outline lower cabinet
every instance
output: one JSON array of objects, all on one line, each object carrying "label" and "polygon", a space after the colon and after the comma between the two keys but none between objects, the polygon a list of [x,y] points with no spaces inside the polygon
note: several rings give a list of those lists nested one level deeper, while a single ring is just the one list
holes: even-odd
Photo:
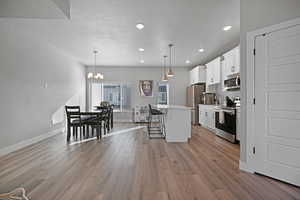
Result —
[{"label": "lower cabinet", "polygon": [[199,104],[199,123],[201,126],[211,130],[211,131],[215,132],[215,105],[207,105]]}]

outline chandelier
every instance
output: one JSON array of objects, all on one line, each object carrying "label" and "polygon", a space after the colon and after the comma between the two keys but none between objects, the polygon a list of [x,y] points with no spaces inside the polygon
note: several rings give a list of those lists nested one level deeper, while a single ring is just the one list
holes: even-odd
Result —
[{"label": "chandelier", "polygon": [[98,51],[96,50],[93,51],[94,55],[94,74],[93,72],[89,72],[87,76],[88,79],[101,80],[105,79],[104,78],[104,75],[102,73],[98,72],[96,74],[97,59],[97,55]]}]

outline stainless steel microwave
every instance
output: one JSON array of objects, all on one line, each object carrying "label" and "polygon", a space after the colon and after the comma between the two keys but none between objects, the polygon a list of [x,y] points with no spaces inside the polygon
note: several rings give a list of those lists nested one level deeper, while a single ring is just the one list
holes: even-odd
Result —
[{"label": "stainless steel microwave", "polygon": [[237,76],[233,78],[230,78],[224,81],[224,90],[228,90],[226,91],[233,90],[239,90],[240,88],[240,76]]}]

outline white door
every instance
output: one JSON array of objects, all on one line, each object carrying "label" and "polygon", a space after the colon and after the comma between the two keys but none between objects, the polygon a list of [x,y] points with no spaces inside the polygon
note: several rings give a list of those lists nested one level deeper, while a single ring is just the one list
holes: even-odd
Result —
[{"label": "white door", "polygon": [[236,122],[236,140],[240,141],[241,126],[241,122],[240,117],[241,119],[240,115],[241,117],[240,110],[241,109],[237,109]]},{"label": "white door", "polygon": [[253,150],[255,163],[255,171],[262,174],[287,182],[300,186],[300,25],[257,37],[255,43],[256,47],[255,66],[255,96],[256,100],[255,109],[255,146]]}]

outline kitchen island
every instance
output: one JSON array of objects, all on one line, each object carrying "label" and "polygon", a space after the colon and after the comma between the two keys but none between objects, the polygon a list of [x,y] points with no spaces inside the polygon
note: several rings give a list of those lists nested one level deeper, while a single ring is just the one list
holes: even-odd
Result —
[{"label": "kitchen island", "polygon": [[166,114],[165,120],[166,134],[166,141],[169,142],[187,142],[190,137],[191,139],[191,109],[190,107],[175,105],[168,105],[170,106],[162,105],[157,105],[157,108],[163,110]]}]

